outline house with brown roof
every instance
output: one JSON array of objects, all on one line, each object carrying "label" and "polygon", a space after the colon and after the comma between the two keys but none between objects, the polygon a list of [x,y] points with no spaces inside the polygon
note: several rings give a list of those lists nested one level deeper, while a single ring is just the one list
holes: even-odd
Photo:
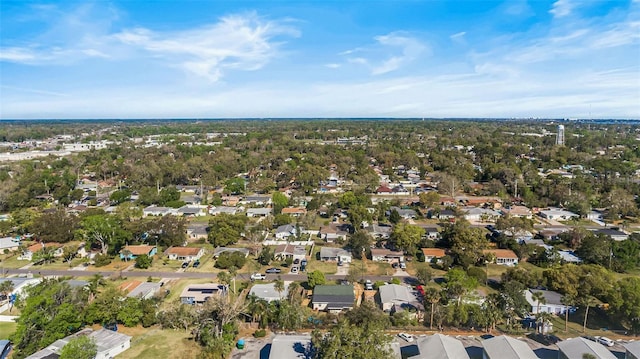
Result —
[{"label": "house with brown roof", "polygon": [[482,251],[485,254],[490,253],[494,255],[495,257],[494,263],[500,265],[510,266],[514,266],[518,264],[518,257],[512,250],[506,249],[487,249]]},{"label": "house with brown roof", "polygon": [[425,262],[429,263],[433,260],[440,261],[438,260],[446,255],[446,254],[444,249],[436,248],[422,248],[421,250],[424,256],[425,260]]},{"label": "house with brown roof", "polygon": [[204,248],[194,247],[169,247],[165,252],[168,258],[172,260],[193,261],[200,259],[205,253]]},{"label": "house with brown roof", "polygon": [[16,258],[19,260],[23,260],[32,261],[35,254],[45,249],[53,250],[54,257],[58,257],[62,256],[63,252],[63,248],[62,244],[55,242],[40,242],[33,244],[26,248],[21,255]]},{"label": "house with brown roof", "polygon": [[506,215],[510,216],[511,217],[516,217],[532,219],[533,218],[533,214],[531,210],[527,207],[526,206],[514,205],[516,206],[507,207],[502,209],[502,212]]},{"label": "house with brown roof", "polygon": [[135,259],[139,256],[143,255],[147,255],[150,257],[157,253],[157,246],[141,245],[128,245],[121,249],[120,254],[120,258],[123,260],[131,260]]},{"label": "house with brown roof", "polygon": [[281,210],[281,214],[286,214],[291,216],[298,217],[307,213],[307,211],[305,208],[297,207],[286,207],[288,208],[284,208]]}]

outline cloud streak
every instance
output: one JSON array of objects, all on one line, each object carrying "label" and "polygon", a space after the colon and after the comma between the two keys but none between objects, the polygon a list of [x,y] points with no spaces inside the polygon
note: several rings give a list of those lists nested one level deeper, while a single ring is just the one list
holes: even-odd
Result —
[{"label": "cloud streak", "polygon": [[428,47],[416,38],[409,35],[403,32],[393,32],[386,35],[382,35],[374,37],[376,43],[366,47],[361,47],[341,52],[340,55],[350,55],[359,54],[362,56],[354,57],[348,57],[347,62],[354,64],[358,64],[366,67],[372,75],[380,75],[395,71],[410,63],[423,54],[429,51]]}]

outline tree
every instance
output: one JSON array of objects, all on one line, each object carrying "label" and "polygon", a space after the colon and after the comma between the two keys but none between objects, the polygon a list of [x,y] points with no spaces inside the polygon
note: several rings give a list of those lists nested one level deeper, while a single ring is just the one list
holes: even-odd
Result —
[{"label": "tree", "polygon": [[309,287],[313,288],[317,285],[324,285],[326,282],[325,274],[318,270],[314,270],[316,271],[309,272],[308,275],[307,280]]},{"label": "tree", "polygon": [[274,251],[271,247],[265,246],[264,246],[261,251],[258,257],[257,258],[258,263],[262,265],[269,265],[269,264],[274,258]]},{"label": "tree", "polygon": [[115,216],[107,215],[92,215],[82,219],[81,226],[79,234],[85,238],[90,245],[94,245],[99,247],[102,255],[109,254],[116,254],[124,244],[126,239],[130,238],[130,233],[124,229],[122,225]]},{"label": "tree", "polygon": [[561,303],[565,305],[565,332],[568,332],[568,318],[571,307],[575,304],[576,300],[576,297],[571,294],[566,294],[561,297]]},{"label": "tree", "polygon": [[272,194],[272,201],[274,210],[274,214],[280,214],[282,209],[288,206],[289,202],[289,200],[286,196],[286,195],[278,191],[277,191]]},{"label": "tree", "polygon": [[421,285],[425,285],[429,282],[431,281],[432,275],[433,274],[430,268],[425,266],[420,266],[417,270],[416,276]]},{"label": "tree", "polygon": [[586,296],[581,298],[581,302],[585,307],[585,313],[583,325],[583,333],[585,333],[588,319],[589,310],[591,306],[595,305],[595,298],[589,295]]},{"label": "tree", "polygon": [[616,318],[622,323],[630,327],[631,331],[636,334],[640,333],[640,278],[636,277],[627,277],[616,282],[613,288],[607,296],[611,307]]},{"label": "tree", "polygon": [[536,291],[532,293],[532,298],[537,304],[536,315],[540,313],[540,309],[541,305],[546,304],[546,298],[544,297],[544,293],[540,291]]},{"label": "tree", "polygon": [[135,262],[135,267],[142,269],[146,269],[150,267],[151,267],[153,258],[145,254],[136,257]]},{"label": "tree", "polygon": [[483,251],[487,246],[488,242],[483,231],[478,228],[471,228],[469,222],[463,220],[459,220],[455,224],[445,224],[442,234],[442,241],[444,245],[451,248],[451,254],[454,260],[454,263],[466,268],[479,262],[481,258]]},{"label": "tree", "polygon": [[63,346],[60,352],[60,359],[91,359],[95,358],[98,349],[94,339],[91,337],[85,335],[85,336],[72,337],[67,344]]},{"label": "tree", "polygon": [[399,213],[396,209],[392,209],[389,216],[389,220],[392,224],[396,224],[400,222],[402,218],[401,217]]},{"label": "tree", "polygon": [[3,296],[3,297],[7,298],[12,291],[13,293],[14,287],[14,285],[12,281],[11,280],[7,280],[0,283],[0,292]]},{"label": "tree", "polygon": [[405,251],[408,255],[412,256],[416,253],[418,244],[419,244],[425,232],[424,229],[418,226],[405,223],[400,223],[395,226],[394,227],[391,235],[391,239],[395,246]]},{"label": "tree", "polygon": [[429,191],[427,192],[423,192],[419,194],[419,198],[421,205],[425,207],[426,208],[430,208],[439,203],[440,201],[440,197],[438,193],[434,191]]},{"label": "tree", "polygon": [[245,179],[238,177],[227,180],[225,183],[224,193],[237,195],[235,194],[240,194],[244,193],[245,187],[246,184]]},{"label": "tree", "polygon": [[[390,348],[391,337],[382,330],[371,326],[362,327],[357,325],[351,324],[346,320],[342,320],[325,334],[317,330],[312,333],[312,338],[311,342],[313,350],[312,358],[319,359],[336,359],[340,358],[363,359],[373,358],[384,359],[392,359],[393,355]],[[306,350],[310,351],[311,347]]]},{"label": "tree", "polygon": [[246,263],[247,259],[243,253],[239,252],[222,252],[219,256],[215,264],[216,268],[227,269],[234,268],[239,269],[243,267]]},{"label": "tree", "polygon": [[212,218],[209,222],[209,229],[208,240],[215,246],[227,246],[236,243],[240,238],[241,233],[244,231],[247,218],[245,215],[233,215],[222,213]]},{"label": "tree", "polygon": [[34,233],[39,238],[44,242],[55,242],[64,243],[74,239],[74,233],[78,226],[78,219],[76,216],[67,214],[64,210],[56,210],[56,211],[44,213],[40,216],[34,219],[30,227],[30,231]]},{"label": "tree", "polygon": [[463,269],[455,268],[448,271],[445,276],[445,289],[450,298],[457,300],[458,306],[461,302],[461,298],[465,295],[470,291],[476,288],[478,283],[476,279],[467,275]]},{"label": "tree", "polygon": [[111,203],[111,205],[118,205],[126,202],[130,200],[132,192],[128,189],[124,189],[122,190],[117,190],[111,193],[112,194],[108,197]]},{"label": "tree", "polygon": [[73,266],[72,265],[72,260],[76,257],[78,249],[78,246],[72,245],[68,245],[63,248],[63,257],[62,255],[63,261],[64,261],[69,263],[69,267]]},{"label": "tree", "polygon": [[282,298],[282,292],[284,292],[286,288],[285,289],[285,284],[281,277],[279,275],[278,277],[274,282],[274,288],[278,293],[280,298]]},{"label": "tree", "polygon": [[435,309],[435,305],[439,302],[441,298],[441,294],[439,290],[437,288],[433,287],[429,287],[425,288],[425,301],[429,303],[430,303],[431,307],[430,314],[430,329],[433,329],[433,322]]},{"label": "tree", "polygon": [[347,245],[351,250],[353,257],[357,259],[363,259],[363,254],[371,245],[372,239],[369,233],[365,230],[357,229],[353,234],[349,235],[349,237]]}]

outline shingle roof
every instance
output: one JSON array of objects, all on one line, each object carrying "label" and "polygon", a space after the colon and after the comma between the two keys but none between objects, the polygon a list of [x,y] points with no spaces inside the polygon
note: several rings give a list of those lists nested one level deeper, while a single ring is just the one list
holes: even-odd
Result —
[{"label": "shingle roof", "polygon": [[436,358],[439,359],[468,359],[469,357],[462,342],[454,338],[440,334],[436,334],[425,337],[420,337],[417,342],[420,354],[414,358],[417,359]]},{"label": "shingle roof", "polygon": [[506,249],[487,249],[482,251],[484,252],[482,253],[492,253],[494,254],[496,258],[511,258],[516,259],[518,258],[516,254],[512,250]]},{"label": "shingle roof", "polygon": [[617,358],[607,349],[603,345],[581,337],[578,337],[565,340],[557,343],[559,349],[568,359],[582,359],[584,354],[589,354],[593,355],[598,359],[613,359]]},{"label": "shingle roof", "polygon": [[202,249],[203,248],[195,247],[172,247],[168,249],[167,249],[166,253],[169,254],[175,254],[181,256],[193,256],[198,255],[198,254]]},{"label": "shingle roof", "polygon": [[311,343],[311,337],[308,335],[276,335],[273,340],[271,346],[268,358],[271,359],[308,359],[312,358],[310,349]]},{"label": "shingle roof", "polygon": [[626,350],[637,358],[640,358],[640,341],[636,341],[624,344],[623,345]]},{"label": "shingle roof", "polygon": [[483,340],[482,343],[485,352],[490,359],[538,359],[538,358],[529,346],[525,342],[503,335],[491,339]]},{"label": "shingle roof", "polygon": [[355,300],[354,289],[353,285],[318,285],[314,287],[312,303],[329,303],[329,309],[334,307],[339,308],[348,307],[352,306]]},{"label": "shingle roof", "polygon": [[121,252],[125,250],[127,250],[131,252],[131,254],[136,255],[142,255],[149,254],[154,247],[155,246],[143,245],[127,245],[129,246],[125,246]]}]

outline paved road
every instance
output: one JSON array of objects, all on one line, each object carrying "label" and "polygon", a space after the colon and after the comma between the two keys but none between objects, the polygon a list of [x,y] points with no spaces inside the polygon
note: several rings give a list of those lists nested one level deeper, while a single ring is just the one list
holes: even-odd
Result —
[{"label": "paved road", "polygon": [[[173,279],[198,278],[216,278],[216,273],[196,272],[166,272],[144,271],[88,271],[66,270],[40,269],[42,270],[26,269],[4,269],[4,275],[7,276],[26,274],[49,276],[59,276],[82,277],[92,276],[96,274],[99,274],[105,277],[117,276],[121,275],[124,277],[156,277]],[[306,274],[267,274],[267,280],[274,280],[280,277],[284,280],[289,281],[304,281],[306,278]],[[373,281],[391,281],[392,276],[364,276],[365,279],[369,279]],[[340,280],[345,279],[346,275],[326,275],[327,280]],[[250,280],[250,274],[239,274],[235,279],[244,280]],[[402,279],[410,281],[415,278],[408,276]]]}]

